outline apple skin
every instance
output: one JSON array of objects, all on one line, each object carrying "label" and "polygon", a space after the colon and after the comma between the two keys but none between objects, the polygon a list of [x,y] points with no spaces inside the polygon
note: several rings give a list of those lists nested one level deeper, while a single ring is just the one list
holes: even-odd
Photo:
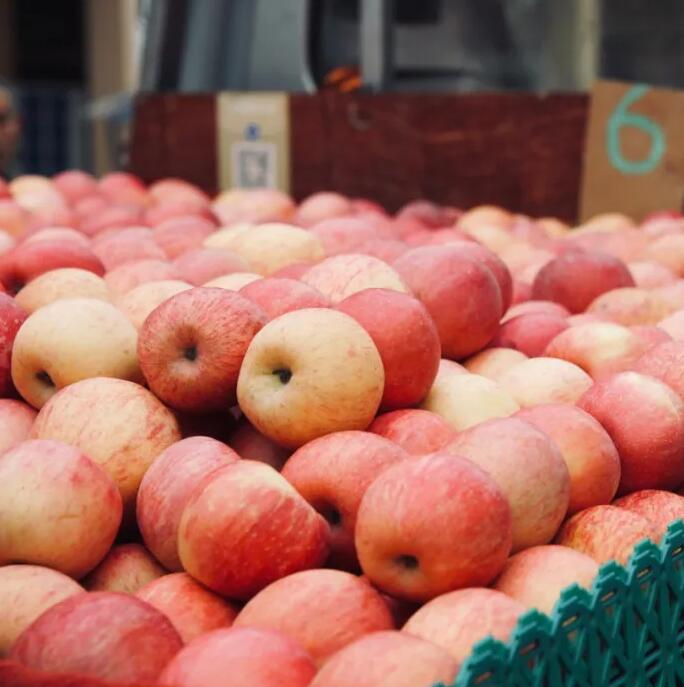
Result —
[{"label": "apple skin", "polygon": [[296,642],[276,632],[251,628],[231,628],[214,630],[192,641],[171,660],[159,677],[158,684],[173,687],[243,687],[247,685],[275,687],[307,687],[316,673],[316,667],[312,659]]},{"label": "apple skin", "polygon": [[498,382],[503,374],[519,363],[527,359],[527,356],[521,352],[512,348],[507,348],[489,347],[469,358],[464,362],[464,366],[467,371],[490,379],[495,382]]},{"label": "apple skin", "polygon": [[[505,496],[491,477],[471,462],[457,456],[442,452],[398,463],[382,472],[365,492],[358,511],[355,538],[357,553],[364,573],[378,589],[395,597],[413,601],[426,601],[439,595],[463,587],[485,585],[492,581],[502,568],[511,548],[511,511]],[[426,509],[428,500],[435,508]]]},{"label": "apple skin", "polygon": [[72,241],[46,240],[45,241],[27,242],[20,244],[11,251],[0,256],[0,280],[8,292],[15,293],[33,279],[48,271],[60,268],[73,267],[87,270],[99,276],[103,276],[105,270],[103,265],[91,249]]},{"label": "apple skin", "polygon": [[380,594],[366,581],[354,575],[337,570],[317,569],[295,573],[274,582],[251,599],[240,612],[233,627],[251,627],[277,631],[298,642],[320,667],[333,654],[357,639],[372,632],[394,629],[393,620],[387,605]]},{"label": "apple skin", "polygon": [[182,513],[194,490],[206,481],[207,477],[219,468],[239,460],[240,456],[224,444],[208,437],[197,436],[184,439],[169,446],[156,457],[142,478],[137,498],[137,523],[146,546],[168,571],[182,571],[182,566],[178,554],[178,529]]},{"label": "apple skin", "polygon": [[597,251],[571,250],[547,263],[539,272],[533,282],[532,294],[534,299],[549,300],[562,304],[572,313],[579,313],[585,311],[592,301],[603,293],[618,288],[635,286],[634,280],[625,264],[620,260],[610,255]]},{"label": "apple skin", "polygon": [[132,173],[116,171],[105,174],[98,182],[98,190],[113,202],[142,206],[147,206],[150,201],[146,188],[142,181]]},{"label": "apple skin", "polygon": [[610,503],[616,494],[620,480],[621,470],[620,458],[612,440],[600,423],[588,413],[575,406],[566,404],[542,404],[523,409],[514,416],[531,424],[549,436],[559,449],[568,468],[571,483],[568,516],[588,507]]},{"label": "apple skin", "polygon": [[641,490],[622,497],[613,502],[613,505],[637,514],[647,519],[655,529],[655,535],[658,541],[664,537],[670,524],[679,519],[684,520],[684,496],[666,491],[656,490]]},{"label": "apple skin", "polygon": [[667,234],[659,237],[652,241],[648,246],[645,257],[658,263],[666,267],[679,277],[684,277],[684,236],[680,233],[676,234]]},{"label": "apple skin", "polygon": [[203,247],[188,251],[177,257],[173,262],[180,279],[196,286],[202,285],[215,278],[235,272],[249,272],[250,266],[240,255],[228,250]]},{"label": "apple skin", "polygon": [[371,256],[355,253],[348,253],[327,258],[312,267],[301,277],[301,281],[317,289],[334,304],[338,304],[350,296],[365,289],[376,288],[389,289],[405,293],[409,292],[407,285],[395,269],[383,261]]},{"label": "apple skin", "polygon": [[194,184],[183,179],[170,177],[161,179],[152,183],[147,190],[149,197],[156,202],[157,206],[173,201],[180,201],[191,203],[200,208],[208,205],[210,200],[206,193]]},{"label": "apple skin", "polygon": [[14,341],[18,331],[28,316],[27,312],[10,296],[4,293],[0,293],[0,397],[4,397],[12,393],[14,389],[11,376],[11,364]]},{"label": "apple skin", "polygon": [[307,308],[327,307],[331,304],[328,299],[315,289],[297,280],[285,278],[268,277],[251,281],[239,289],[239,293],[253,302],[266,314],[269,320],[291,311]]},{"label": "apple skin", "polygon": [[90,246],[91,242],[89,238],[79,231],[69,227],[47,227],[25,236],[24,242],[32,242],[46,240],[52,240],[73,241],[78,243],[83,246]]},{"label": "apple skin", "polygon": [[684,340],[684,309],[678,309],[658,322],[657,326],[665,331],[672,339],[681,341]]},{"label": "apple skin", "polygon": [[319,220],[310,227],[310,233],[318,238],[322,245],[327,257],[343,254],[356,253],[364,253],[363,248],[366,243],[377,238],[376,232],[369,223],[361,219],[353,217],[332,217]]},{"label": "apple skin", "polygon": [[226,409],[235,403],[238,378],[243,359],[252,339],[266,322],[266,316],[256,304],[239,294],[222,289],[198,287],[179,293],[163,302],[146,319],[141,329],[138,342],[138,354],[142,371],[152,391],[165,403],[181,411],[199,412]]},{"label": "apple skin", "polygon": [[149,582],[136,592],[136,596],[152,606],[169,618],[185,644],[197,637],[216,629],[230,627],[238,614],[237,609],[227,601],[202,586],[186,573],[178,572],[165,575]]},{"label": "apple skin", "polygon": [[15,297],[17,304],[27,312],[31,313],[44,306],[58,300],[69,298],[90,298],[109,302],[111,298],[105,280],[91,272],[77,268],[60,268],[42,274],[25,286]]},{"label": "apple skin", "polygon": [[310,684],[310,687],[383,687],[390,684],[394,687],[414,687],[418,685],[451,684],[458,673],[459,665],[447,652],[434,644],[402,632],[394,631],[383,631],[369,634],[346,647],[333,656],[319,672]]},{"label": "apple skin", "polygon": [[544,353],[546,357],[558,358],[575,364],[596,380],[609,375],[631,369],[635,363],[644,353],[646,346],[637,336],[626,327],[614,323],[604,322],[591,322],[575,325],[557,335],[548,345]]},{"label": "apple skin", "polygon": [[30,432],[36,417],[37,412],[27,404],[21,401],[13,399],[0,398],[0,455],[29,438]]},{"label": "apple skin", "polygon": [[93,203],[84,207],[79,206],[75,207],[80,216],[79,229],[88,236],[93,237],[100,233],[109,229],[122,228],[139,225],[143,219],[143,212],[142,208],[127,204],[102,205]]},{"label": "apple skin", "polygon": [[279,446],[258,431],[244,419],[229,436],[226,443],[243,458],[264,463],[280,471],[290,455],[289,451]]},{"label": "apple skin", "polygon": [[142,544],[132,543],[113,546],[103,560],[82,581],[83,586],[89,591],[109,591],[133,594],[146,584],[164,575],[166,571],[159,565]]},{"label": "apple skin", "polygon": [[646,351],[636,362],[633,367],[633,371],[656,378],[666,384],[684,400],[684,342],[671,340],[659,344]]},{"label": "apple skin", "polygon": [[667,267],[654,261],[646,260],[631,262],[627,265],[637,286],[641,288],[652,289],[669,285],[677,282],[677,275]]},{"label": "apple skin", "polygon": [[142,260],[166,260],[166,254],[154,241],[152,231],[146,227],[129,227],[115,230],[111,232],[102,233],[92,240],[92,249],[108,271],[127,263]]},{"label": "apple skin", "polygon": [[570,493],[570,476],[564,460],[558,448],[548,436],[528,423],[516,418],[501,418],[484,422],[459,434],[445,450],[468,459],[476,464],[493,478],[509,502],[512,516],[512,551],[516,552],[530,546],[549,543],[562,523],[568,509]]},{"label": "apple skin", "polygon": [[611,290],[597,297],[588,307],[586,313],[597,314],[610,321],[616,322],[625,326],[640,325],[655,325],[670,314],[672,310],[667,300],[653,291],[634,287],[625,287]]},{"label": "apple skin", "polygon": [[395,262],[394,266],[416,297],[423,302],[436,324],[441,340],[443,358],[458,359],[471,355],[486,346],[496,333],[503,310],[501,291],[494,275],[486,265],[463,255],[456,246],[427,246],[408,251]]},{"label": "apple skin", "polygon": [[370,336],[354,319],[341,312],[320,308],[294,311],[283,315],[268,323],[256,334],[245,355],[238,380],[237,395],[240,407],[248,419],[261,433],[286,448],[296,448],[320,436],[336,431],[368,428],[377,411],[384,391],[384,372],[380,355]]},{"label": "apple skin", "polygon": [[281,473],[294,487],[329,523],[331,556],[328,564],[347,570],[358,571],[358,562],[355,549],[354,538],[358,509],[365,491],[380,473],[392,465],[409,458],[409,454],[392,441],[368,432],[358,431],[344,431],[329,434],[309,442],[293,453],[284,466]]},{"label": "apple skin", "polygon": [[262,279],[261,275],[251,272],[233,272],[233,273],[215,278],[210,280],[201,286],[207,287],[220,288],[238,292],[247,285]]},{"label": "apple skin", "polygon": [[138,337],[134,327],[114,305],[101,300],[86,298],[75,298],[56,301],[40,308],[28,317],[15,337],[12,356],[12,380],[18,392],[34,407],[41,408],[58,390],[81,380],[104,376],[138,382],[142,381],[136,348]]},{"label": "apple skin", "polygon": [[341,194],[333,192],[316,192],[304,199],[298,206],[294,216],[295,223],[303,227],[311,227],[312,231],[322,223],[340,221],[335,219],[353,214],[353,207],[350,199]]},{"label": "apple skin", "polygon": [[441,450],[455,438],[456,432],[449,423],[435,413],[420,409],[401,409],[378,415],[367,430],[386,438],[397,444],[410,454],[415,455],[421,455],[435,452]]},{"label": "apple skin", "polygon": [[[414,406],[420,403],[428,393],[437,375],[441,354],[439,334],[431,317],[424,305],[416,298],[393,290],[370,288],[351,295],[338,304],[337,309],[352,317],[367,331],[380,353],[385,373],[385,386],[381,403],[382,409],[391,410]],[[378,313],[383,313],[383,318],[378,317]]]},{"label": "apple skin", "polygon": [[589,556],[566,546],[552,545],[543,545],[529,548],[516,554],[509,559],[504,569],[494,585],[494,589],[504,593],[526,607],[533,608],[550,615],[563,590],[573,584],[590,589],[593,582],[599,571],[599,564]]},{"label": "apple skin", "polygon": [[403,626],[402,631],[444,648],[460,665],[469,656],[474,645],[479,641],[490,635],[504,643],[508,640],[520,617],[526,610],[525,606],[501,592],[484,588],[472,588],[450,592],[434,598],[416,611]]},{"label": "apple skin", "polygon": [[181,280],[180,272],[173,263],[159,260],[141,260],[127,263],[105,274],[105,281],[114,299],[118,298],[139,285],[148,282],[166,280]]},{"label": "apple skin", "polygon": [[212,221],[196,215],[183,215],[176,217],[171,217],[161,222],[152,224],[154,241],[164,252],[168,259],[174,259],[189,251],[201,248],[205,239],[214,232],[216,227]]},{"label": "apple skin", "polygon": [[578,366],[565,360],[548,357],[534,357],[517,364],[499,378],[499,383],[515,400],[522,407],[534,406],[544,403],[576,403],[581,397],[593,384],[592,378]]},{"label": "apple skin", "polygon": [[640,341],[643,346],[644,351],[647,352],[652,348],[662,343],[673,341],[672,337],[662,329],[655,325],[634,325],[629,327],[630,332]]},{"label": "apple skin", "polygon": [[601,505],[586,509],[572,516],[564,525],[555,539],[555,543],[574,549],[589,556],[601,564],[614,560],[626,566],[636,544],[646,539],[657,541],[658,537],[656,528],[649,520],[625,508],[609,505]]},{"label": "apple skin", "polygon": [[548,300],[526,300],[526,301],[512,305],[505,313],[502,319],[502,324],[516,317],[527,314],[543,314],[554,315],[562,318],[566,318],[571,315],[569,310],[559,303]]},{"label": "apple skin", "polygon": [[63,389],[53,396],[38,414],[31,431],[32,438],[59,440],[76,446],[97,463],[115,480],[123,499],[125,522],[131,522],[135,511],[135,499],[142,477],[154,459],[166,448],[181,438],[176,418],[150,391],[134,383],[118,379],[99,377],[78,382]]},{"label": "apple skin", "polygon": [[520,408],[519,404],[505,388],[488,378],[469,373],[464,368],[456,369],[445,364],[450,362],[442,360],[436,380],[420,407],[439,415],[444,419],[458,432],[493,418],[510,416]]},{"label": "apple skin", "polygon": [[51,179],[54,186],[68,202],[73,205],[80,200],[97,192],[98,187],[97,182],[93,176],[86,172],[74,169],[75,170],[67,170],[56,175]]},{"label": "apple skin", "polygon": [[189,283],[178,280],[163,280],[141,284],[125,294],[117,300],[116,306],[129,320],[139,333],[145,320],[154,309],[173,296],[184,291],[194,288]]},{"label": "apple skin", "polygon": [[12,644],[21,633],[48,608],[66,598],[85,591],[76,581],[64,574],[49,568],[31,565],[18,564],[0,566],[0,606],[4,609],[0,623],[0,659],[6,656]]},{"label": "apple skin", "polygon": [[48,609],[21,634],[12,647],[9,657],[28,667],[54,673],[75,673],[124,682],[155,681],[165,666],[183,647],[182,640],[167,618],[151,606],[131,595],[109,592],[91,592],[71,596]]},{"label": "apple skin", "polygon": [[77,448],[55,441],[27,440],[1,456],[0,468],[0,566],[17,561],[50,567],[78,579],[96,566],[107,553],[117,533],[122,518],[122,503],[114,482],[104,471]]},{"label": "apple skin", "polygon": [[[196,579],[213,591],[233,599],[247,599],[277,579],[301,570],[318,567],[325,561],[329,551],[329,529],[326,522],[279,473],[263,463],[241,460],[216,470],[204,483],[193,491],[182,513],[178,533],[178,551],[183,568]],[[253,541],[260,541],[260,546],[256,549]]]},{"label": "apple skin", "polygon": [[580,399],[578,406],[592,415],[603,425],[613,441],[620,456],[622,469],[619,490],[620,495],[644,489],[674,489],[684,482],[684,401],[669,387],[658,379],[634,372],[626,372],[617,374],[595,383]]},{"label": "apple skin", "polygon": [[508,319],[502,324],[491,343],[492,347],[504,347],[515,349],[522,352],[528,357],[541,356],[549,343],[555,336],[569,327],[565,318],[555,315],[543,313],[530,313]]}]

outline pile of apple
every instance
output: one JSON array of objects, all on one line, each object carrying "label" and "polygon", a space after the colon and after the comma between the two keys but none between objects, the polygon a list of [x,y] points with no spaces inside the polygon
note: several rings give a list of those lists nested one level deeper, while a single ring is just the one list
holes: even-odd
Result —
[{"label": "pile of apple", "polygon": [[657,214],[638,225],[622,215],[604,215],[573,229],[554,219],[534,219],[487,206],[464,211],[420,201],[391,215],[370,201],[319,192],[298,204],[276,190],[232,190],[211,199],[190,183],[168,178],[147,187],[130,174],[115,173],[98,180],[72,170],[50,179],[28,175],[0,185],[0,445],[0,659],[0,683],[10,687],[37,671],[81,674],[79,686],[91,679],[185,687],[420,687],[451,682],[475,643],[489,635],[505,640],[528,608],[551,612],[562,590],[573,582],[589,588],[604,561],[627,562],[637,542],[659,538],[684,512],[684,352],[684,216]]}]

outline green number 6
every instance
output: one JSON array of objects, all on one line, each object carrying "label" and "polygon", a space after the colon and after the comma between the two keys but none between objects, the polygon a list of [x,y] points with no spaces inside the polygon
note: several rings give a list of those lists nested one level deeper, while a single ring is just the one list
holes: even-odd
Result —
[{"label": "green number 6", "polygon": [[[666,139],[662,128],[652,120],[642,115],[631,113],[629,109],[632,105],[646,94],[649,89],[646,85],[638,85],[631,88],[622,99],[607,122],[606,137],[607,154],[612,165],[622,173],[632,175],[645,174],[654,170],[660,162],[666,149]],[[625,126],[632,126],[646,133],[651,141],[649,153],[645,159],[637,161],[626,159],[622,154],[620,142],[620,129]]]}]

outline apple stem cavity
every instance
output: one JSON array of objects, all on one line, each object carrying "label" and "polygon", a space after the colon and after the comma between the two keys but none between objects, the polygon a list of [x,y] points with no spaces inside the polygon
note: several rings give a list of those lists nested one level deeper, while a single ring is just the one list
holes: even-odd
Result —
[{"label": "apple stem cavity", "polygon": [[419,565],[419,561],[415,556],[411,555],[400,555],[395,558],[397,565],[407,570],[414,570],[418,569]]},{"label": "apple stem cavity", "polygon": [[49,387],[54,387],[55,385],[49,374],[44,370],[36,373],[35,377],[39,381]]},{"label": "apple stem cavity", "polygon": [[198,355],[197,347],[193,345],[185,348],[183,352],[183,357],[189,361],[193,362],[197,359]]},{"label": "apple stem cavity", "polygon": [[274,370],[273,370],[272,374],[278,377],[281,383],[285,385],[289,382],[292,376],[292,371],[288,369],[284,368],[279,368]]}]

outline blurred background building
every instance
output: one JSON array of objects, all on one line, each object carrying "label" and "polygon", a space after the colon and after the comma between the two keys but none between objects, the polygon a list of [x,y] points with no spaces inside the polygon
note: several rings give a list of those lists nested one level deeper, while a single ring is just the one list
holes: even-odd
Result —
[{"label": "blurred background building", "polygon": [[0,75],[15,84],[25,132],[17,166],[20,171],[52,174],[67,167],[80,167],[102,173],[126,162],[126,131],[132,111],[131,100],[138,89],[183,91],[248,90],[315,91],[340,67],[353,76],[345,83],[377,90],[436,91],[511,90],[554,91],[586,90],[597,76],[684,87],[684,3],[679,0],[403,0],[59,0],[0,0]]}]

